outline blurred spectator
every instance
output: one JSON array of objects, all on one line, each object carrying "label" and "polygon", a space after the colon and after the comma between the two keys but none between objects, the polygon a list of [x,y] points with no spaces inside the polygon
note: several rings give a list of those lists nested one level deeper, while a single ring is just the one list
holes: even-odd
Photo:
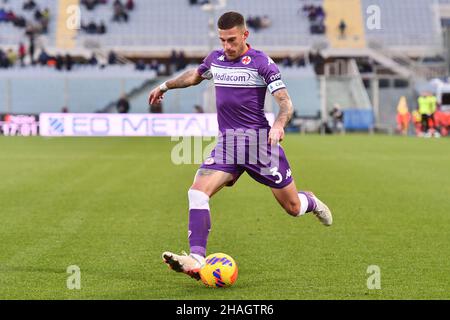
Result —
[{"label": "blurred spectator", "polygon": [[0,22],[7,22],[7,14],[5,9],[4,8],[0,8]]},{"label": "blurred spectator", "polygon": [[26,55],[26,50],[25,46],[22,42],[19,44],[19,48],[18,51],[19,55],[20,63],[22,67],[25,66],[24,60]]},{"label": "blurred spectator", "polygon": [[29,37],[29,53],[32,65],[34,65],[35,61],[34,59],[35,49],[35,45],[34,34],[30,34]]},{"label": "blurred spectator", "polygon": [[175,70],[179,71],[182,70],[186,67],[187,63],[185,56],[184,51],[181,50],[178,54],[177,59],[177,69]]},{"label": "blurred spectator", "polygon": [[195,105],[194,107],[195,113],[204,113],[204,111],[203,107],[202,107],[199,105]]},{"label": "blurred spectator", "polygon": [[250,16],[249,16],[246,21],[249,28],[252,28],[255,32],[259,31],[262,27],[261,22],[261,18],[257,16],[256,17]]},{"label": "blurred spectator", "polygon": [[9,62],[10,67],[11,66],[14,66],[17,61],[18,57],[16,53],[12,49],[8,49],[7,54],[7,58]]},{"label": "blurred spectator", "polygon": [[111,65],[115,65],[117,62],[117,56],[115,52],[114,51],[110,51],[108,57],[108,64]]},{"label": "blurred spectator", "polygon": [[331,116],[332,122],[332,129],[333,133],[338,133],[336,132],[343,133],[344,131],[343,119],[344,115],[339,104],[335,104],[333,108],[330,112],[329,115]]},{"label": "blurred spectator", "polygon": [[309,59],[310,63],[314,66],[314,70],[316,74],[323,74],[324,70],[325,60],[323,56],[321,55],[320,51],[314,52],[315,51],[310,51],[309,54]]},{"label": "blurred spectator", "polygon": [[67,106],[63,106],[61,110],[61,113],[69,113],[69,110]]},{"label": "blurred spectator", "polygon": [[55,66],[56,70],[61,71],[62,71],[64,63],[63,57],[59,54],[57,56],[56,54],[55,61]]},{"label": "blurred spectator", "polygon": [[8,68],[9,66],[9,61],[7,57],[5,52],[0,48],[0,68]]},{"label": "blurred spectator", "polygon": [[73,67],[73,63],[74,64],[72,56],[68,53],[67,53],[65,57],[65,61],[66,69],[67,71],[71,71]]},{"label": "blurred spectator", "polygon": [[92,20],[86,25],[83,20],[81,23],[80,29],[89,34],[105,34],[107,31],[106,25],[105,25],[104,21],[101,21],[99,25],[98,25]]},{"label": "blurred spectator", "polygon": [[134,0],[127,0],[126,6],[125,4],[127,10],[132,11],[134,9],[135,5]]},{"label": "blurred spectator", "polygon": [[174,50],[172,50],[171,53],[171,55],[169,59],[169,73],[172,74],[176,71],[177,66],[177,62],[178,56],[176,51]]},{"label": "blurred spectator", "polygon": [[345,38],[346,34],[346,32],[347,26],[344,20],[342,19],[338,27],[340,32],[340,38],[343,39]]},{"label": "blurred spectator", "polygon": [[98,28],[95,22],[93,21],[92,21],[84,28],[86,28],[85,31],[89,34],[96,34],[98,29]]},{"label": "blurred spectator", "polygon": [[396,119],[398,132],[403,135],[408,135],[409,123],[411,119],[411,115],[408,109],[407,101],[405,96],[402,96],[399,101],[397,108],[397,115]]},{"label": "blurred spectator", "polygon": [[84,6],[88,9],[86,10],[93,10],[95,8],[96,2],[95,0],[82,0],[81,3],[81,4],[86,5]]},{"label": "blurred spectator", "polygon": [[97,57],[96,57],[95,53],[92,53],[91,57],[88,61],[89,64],[93,66],[97,65],[98,63]]},{"label": "blurred spectator", "polygon": [[282,65],[285,67],[292,67],[293,63],[292,58],[289,56],[288,56],[284,58],[282,62]]},{"label": "blurred spectator", "polygon": [[149,69],[156,71],[158,73],[159,73],[160,65],[156,59],[153,59],[151,62],[149,67],[151,68]]},{"label": "blurred spectator", "polygon": [[107,31],[106,25],[105,25],[104,21],[101,21],[99,27],[98,25],[97,33],[100,34],[105,34]]},{"label": "blurred spectator", "polygon": [[441,110],[437,110],[434,117],[436,124],[436,129],[439,134],[440,132],[440,135],[445,137],[449,134],[450,128],[450,114],[448,113],[442,112]]},{"label": "blurred spectator", "polygon": [[40,25],[41,33],[46,34],[48,33],[49,18],[48,18],[44,16],[41,20],[40,23],[41,21]]},{"label": "blurred spectator", "polygon": [[264,15],[261,19],[261,27],[263,28],[267,28],[271,26],[271,22],[270,18],[266,15]]},{"label": "blurred spectator", "polygon": [[90,11],[95,9],[96,6],[100,4],[106,4],[107,2],[107,0],[82,0],[81,3],[82,4]]},{"label": "blurred spectator", "polygon": [[422,132],[426,137],[431,136],[432,131],[433,127],[433,115],[436,110],[436,99],[431,93],[427,92],[423,92],[421,96],[418,99],[418,109],[421,116],[422,126]]},{"label": "blurred spectator", "polygon": [[123,22],[128,22],[128,14],[126,11],[124,6],[120,0],[115,0],[113,6],[114,13],[113,16],[113,21],[118,22],[125,21]]},{"label": "blurred spectator", "polygon": [[310,23],[310,33],[313,34],[324,34],[326,30],[324,22],[325,20],[325,11],[324,11],[322,6],[318,5],[319,6],[311,5],[304,5],[298,12],[302,11],[304,15],[306,15]]},{"label": "blurred spectator", "polygon": [[298,57],[296,61],[298,67],[305,67],[306,65],[305,57],[302,55]]},{"label": "blurred spectator", "polygon": [[31,10],[35,9],[36,5],[36,3],[32,0],[28,0],[24,2],[23,6],[23,10]]},{"label": "blurred spectator", "polygon": [[50,57],[49,56],[45,50],[46,49],[42,49],[40,54],[38,58],[39,63],[42,65],[47,65],[48,61]]},{"label": "blurred spectator", "polygon": [[125,95],[124,95],[118,100],[117,105],[117,109],[118,113],[128,113],[130,108],[129,102]]},{"label": "blurred spectator", "polygon": [[43,16],[42,12],[38,9],[40,8],[37,8],[34,13],[34,18],[36,21],[40,21]]},{"label": "blurred spectator", "polygon": [[137,61],[135,65],[136,70],[141,71],[145,71],[146,67],[146,65],[144,61],[144,60],[141,59]]},{"label": "blurred spectator", "polygon": [[12,22],[13,24],[16,19],[16,16],[14,12],[11,10],[10,10],[6,12],[6,21],[8,22]]}]

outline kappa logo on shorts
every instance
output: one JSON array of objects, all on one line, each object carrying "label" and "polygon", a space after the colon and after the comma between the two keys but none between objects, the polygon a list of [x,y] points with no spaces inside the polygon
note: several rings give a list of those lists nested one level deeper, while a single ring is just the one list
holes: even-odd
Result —
[{"label": "kappa logo on shorts", "polygon": [[215,162],[214,158],[210,158],[212,157],[208,158],[204,161],[205,166],[206,165],[211,165],[215,163]]},{"label": "kappa logo on shorts", "polygon": [[241,61],[244,65],[248,65],[251,61],[252,60],[251,57],[247,56],[244,56]]}]

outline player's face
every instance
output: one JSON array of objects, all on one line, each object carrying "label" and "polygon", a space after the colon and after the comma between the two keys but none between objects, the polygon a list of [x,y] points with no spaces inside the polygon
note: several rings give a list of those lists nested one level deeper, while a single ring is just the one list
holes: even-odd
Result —
[{"label": "player's face", "polygon": [[241,55],[247,50],[246,41],[248,37],[249,33],[245,28],[241,27],[233,27],[233,28],[226,30],[219,29],[219,38],[224,49],[225,54],[228,60],[232,60],[236,59]]}]

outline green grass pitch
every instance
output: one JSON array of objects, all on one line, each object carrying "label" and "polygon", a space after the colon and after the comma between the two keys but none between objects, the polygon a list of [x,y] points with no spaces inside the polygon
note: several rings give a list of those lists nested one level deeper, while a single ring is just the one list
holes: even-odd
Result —
[{"label": "green grass pitch", "polygon": [[[211,199],[212,221],[208,252],[225,252],[234,257],[239,267],[239,276],[235,286],[225,289],[211,289],[183,275],[172,272],[161,261],[161,252],[188,250],[187,231],[187,192],[198,165],[174,165],[169,157],[175,143],[165,138],[0,138],[0,299],[450,299],[450,140],[358,135],[337,136],[289,135],[283,143],[299,189],[313,191],[329,205],[334,214],[334,226],[326,228],[310,215],[294,219],[282,211],[268,188],[255,182],[247,175],[243,175],[235,187],[225,189]],[[70,275],[66,271],[69,265],[78,265],[81,272],[81,290],[68,290],[66,283]],[[371,274],[366,271],[371,264],[379,266],[381,273],[381,289],[368,289],[367,281]]]}]

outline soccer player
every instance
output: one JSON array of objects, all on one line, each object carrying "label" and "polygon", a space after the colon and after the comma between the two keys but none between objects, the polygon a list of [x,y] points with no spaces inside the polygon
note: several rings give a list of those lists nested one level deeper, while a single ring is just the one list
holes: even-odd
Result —
[{"label": "soccer player", "polygon": [[[326,226],[332,225],[332,216],[328,207],[311,192],[298,192],[294,182],[289,164],[282,148],[278,143],[284,139],[284,129],[293,115],[293,106],[286,87],[281,79],[281,74],[274,61],[262,52],[250,47],[246,41],[249,35],[243,16],[236,12],[227,12],[218,19],[218,33],[223,49],[212,51],[197,69],[188,70],[176,78],[169,80],[152,90],[149,95],[149,104],[159,103],[165,92],[171,89],[184,88],[198,84],[206,79],[213,79],[216,90],[217,117],[220,131],[218,142],[210,157],[205,160],[197,172],[193,183],[188,192],[189,206],[189,228],[188,235],[191,253],[179,255],[171,252],[163,252],[163,260],[173,270],[184,273],[196,279],[200,279],[199,271],[205,262],[207,240],[211,226],[209,201],[212,196],[225,186],[232,186],[245,170],[253,179],[271,188],[273,195],[288,214],[298,217],[311,212]],[[274,97],[280,110],[271,128],[265,116],[264,109],[265,96],[267,88]],[[244,146],[245,152],[235,152]],[[256,142],[258,150],[252,149]]]}]

